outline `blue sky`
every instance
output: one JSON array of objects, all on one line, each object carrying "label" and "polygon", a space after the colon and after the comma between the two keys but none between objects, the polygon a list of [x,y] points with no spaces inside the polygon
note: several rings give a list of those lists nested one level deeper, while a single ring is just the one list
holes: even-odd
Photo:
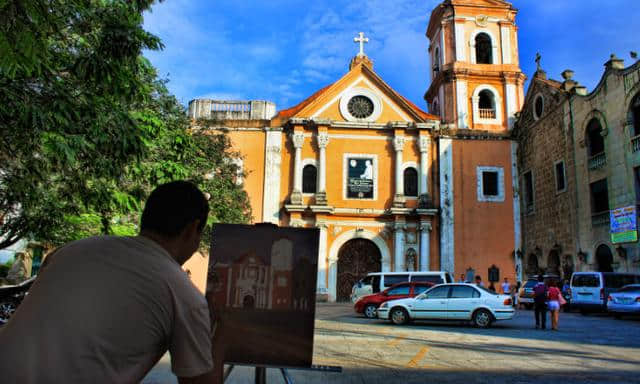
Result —
[{"label": "blue sky", "polygon": [[[294,105],[322,87],[337,80],[347,71],[349,61],[359,50],[353,39],[361,30],[371,39],[365,48],[367,55],[374,60],[374,70],[392,87],[424,109],[423,95],[430,81],[428,73],[426,28],[431,10],[440,0],[377,0],[357,1],[335,0],[278,0],[258,1],[230,0],[166,0],[154,5],[150,13],[145,14],[145,28],[161,38],[165,46],[163,51],[144,53],[158,69],[160,76],[170,79],[168,87],[184,105],[193,98],[202,97],[226,99],[258,99],[275,101],[278,110]],[[640,19],[640,0],[513,0],[514,6],[519,9],[518,18],[521,68],[529,78],[535,70],[534,56],[539,51],[542,56],[542,66],[551,78],[560,79],[560,72],[569,68],[575,71],[575,79],[592,90],[599,80],[610,54],[615,53],[630,66],[629,50],[640,51],[640,35],[637,24]]]}]

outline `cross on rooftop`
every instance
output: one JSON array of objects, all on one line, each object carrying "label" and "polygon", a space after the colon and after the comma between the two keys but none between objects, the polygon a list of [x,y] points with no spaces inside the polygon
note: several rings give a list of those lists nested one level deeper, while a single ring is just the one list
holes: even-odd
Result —
[{"label": "cross on rooftop", "polygon": [[365,38],[364,36],[364,32],[359,32],[359,37],[355,37],[354,40],[354,42],[359,43],[360,46],[358,56],[365,56],[364,51],[364,43],[368,43],[369,42],[369,38]]}]

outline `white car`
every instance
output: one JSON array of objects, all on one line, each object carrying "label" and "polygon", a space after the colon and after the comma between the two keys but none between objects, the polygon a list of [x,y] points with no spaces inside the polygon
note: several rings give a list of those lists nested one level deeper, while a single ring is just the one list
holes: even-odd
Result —
[{"label": "white car", "polygon": [[512,305],[512,300],[510,296],[497,294],[473,284],[455,283],[457,284],[440,284],[413,298],[402,299],[385,302],[379,307],[377,312],[380,319],[390,320],[395,324],[404,324],[412,320],[445,320],[472,321],[474,325],[483,328],[489,327],[493,321],[511,319],[515,314],[515,310]]}]

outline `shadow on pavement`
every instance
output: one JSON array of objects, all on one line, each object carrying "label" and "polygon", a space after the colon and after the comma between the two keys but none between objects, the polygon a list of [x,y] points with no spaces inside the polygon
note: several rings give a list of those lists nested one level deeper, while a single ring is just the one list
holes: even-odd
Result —
[{"label": "shadow on pavement", "polygon": [[[345,368],[342,373],[327,373],[291,370],[290,374],[295,383],[299,384],[332,383],[352,383],[385,384],[395,383],[410,384],[422,384],[427,383],[442,384],[453,383],[476,384],[538,384],[542,383],[583,384],[597,383],[602,384],[627,384],[638,382],[635,378],[639,372],[633,371],[590,371],[580,372],[560,370],[552,372],[548,372],[532,369],[522,369],[514,367],[510,372],[506,366],[504,371],[478,370],[463,370],[431,369],[427,368],[419,369],[401,369],[379,368]],[[251,368],[244,368],[232,374],[225,384],[247,383],[253,381]],[[283,379],[279,372],[270,368],[267,373],[267,383],[282,383]]]}]

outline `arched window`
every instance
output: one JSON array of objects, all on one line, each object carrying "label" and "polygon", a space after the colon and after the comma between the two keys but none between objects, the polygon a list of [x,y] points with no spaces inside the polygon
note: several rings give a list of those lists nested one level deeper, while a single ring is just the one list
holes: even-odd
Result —
[{"label": "arched window", "polygon": [[438,103],[437,99],[433,101],[431,111],[432,114],[440,116],[440,107]]},{"label": "arched window", "polygon": [[640,94],[635,96],[635,97],[631,105],[630,115],[633,126],[633,137],[640,135]]},{"label": "arched window", "polygon": [[414,197],[418,197],[418,174],[416,169],[412,167],[409,167],[404,170],[403,178],[404,176],[404,190],[405,196]]},{"label": "arched window", "polygon": [[440,69],[440,54],[439,47],[436,47],[435,50],[433,60],[433,66],[434,76]]},{"label": "arched window", "polygon": [[480,92],[479,95],[478,107],[479,109],[479,117],[482,119],[496,119],[496,107],[495,98],[494,94],[490,91],[485,89]]},{"label": "arched window", "polygon": [[587,129],[588,153],[590,157],[597,155],[604,152],[604,140],[601,134],[602,128],[600,123],[597,118],[593,118],[588,124]]},{"label": "arched window", "polygon": [[309,164],[303,167],[303,193],[316,193],[317,187],[317,168],[313,165]]},{"label": "arched window", "polygon": [[490,36],[485,33],[479,33],[475,38],[476,59],[476,63],[481,64],[493,64],[492,46],[492,42]]},{"label": "arched window", "polygon": [[611,251],[609,247],[605,244],[601,244],[596,250],[597,271],[604,272],[613,272],[613,256]]}]

